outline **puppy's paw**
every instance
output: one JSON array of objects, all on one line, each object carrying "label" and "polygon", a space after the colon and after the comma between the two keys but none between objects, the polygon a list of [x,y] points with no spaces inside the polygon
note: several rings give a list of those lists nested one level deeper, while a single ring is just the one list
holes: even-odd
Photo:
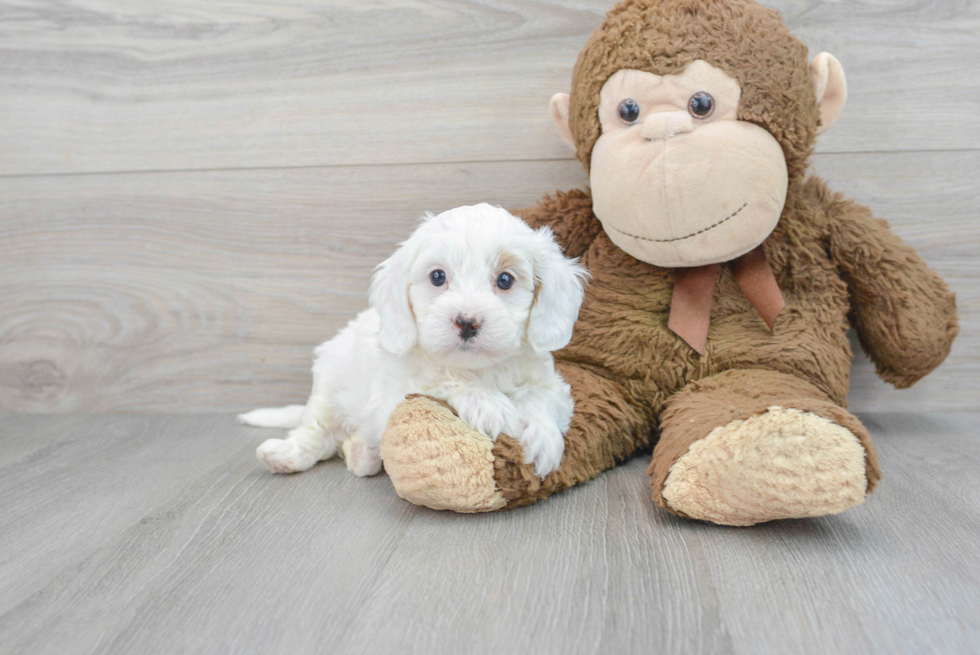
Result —
[{"label": "puppy's paw", "polygon": [[520,419],[516,408],[510,400],[501,393],[498,397],[488,394],[462,394],[450,401],[450,405],[456,410],[462,420],[478,431],[494,440],[502,433],[514,434],[520,424]]},{"label": "puppy's paw", "polygon": [[525,463],[534,465],[536,476],[543,478],[559,467],[564,451],[564,439],[558,427],[553,421],[534,419],[528,419],[523,431],[517,439],[524,449],[525,455]]},{"label": "puppy's paw", "polygon": [[294,443],[288,440],[278,439],[269,439],[262,443],[256,450],[257,458],[271,471],[275,473],[290,473],[304,471],[312,467],[317,461],[316,455],[300,448]]},{"label": "puppy's paw", "polygon": [[361,437],[355,437],[343,442],[342,451],[347,468],[356,476],[365,477],[376,475],[381,471],[382,465],[379,446],[371,447]]}]

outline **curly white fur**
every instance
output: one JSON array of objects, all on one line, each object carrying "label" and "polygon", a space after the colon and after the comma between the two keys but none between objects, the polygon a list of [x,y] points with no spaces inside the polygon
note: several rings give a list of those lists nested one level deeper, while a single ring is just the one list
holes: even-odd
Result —
[{"label": "curly white fur", "polygon": [[[246,424],[270,427],[293,427],[287,439],[269,439],[258,448],[257,456],[274,473],[303,471],[341,451],[351,472],[363,476],[377,474],[381,468],[379,445],[390,414],[407,394],[424,394],[447,401],[466,422],[492,439],[505,432],[521,442],[529,462],[541,478],[559,467],[574,406],[568,385],[555,370],[551,352],[567,345],[582,302],[587,271],[575,260],[565,259],[547,227],[536,231],[501,208],[482,204],[454,209],[435,216],[427,215],[411,237],[376,270],[370,293],[371,306],[315,351],[313,390],[306,406],[255,410],[239,417]],[[503,273],[511,275],[514,285],[505,290],[497,283]],[[445,272],[437,285],[431,277],[434,271]],[[459,325],[471,320],[472,330]]]}]

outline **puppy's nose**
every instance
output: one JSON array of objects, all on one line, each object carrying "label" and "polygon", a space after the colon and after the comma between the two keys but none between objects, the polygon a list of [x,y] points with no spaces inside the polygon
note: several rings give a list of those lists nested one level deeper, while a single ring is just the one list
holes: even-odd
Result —
[{"label": "puppy's nose", "polygon": [[461,338],[465,341],[475,336],[476,336],[479,325],[475,319],[458,315],[455,320],[454,323],[459,330]]}]

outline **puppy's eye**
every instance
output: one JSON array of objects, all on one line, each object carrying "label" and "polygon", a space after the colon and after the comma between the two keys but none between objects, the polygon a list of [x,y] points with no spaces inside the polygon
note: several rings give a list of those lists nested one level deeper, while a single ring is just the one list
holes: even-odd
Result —
[{"label": "puppy's eye", "polygon": [[637,102],[631,98],[627,98],[620,102],[618,108],[618,113],[621,120],[627,124],[632,124],[636,122],[640,115],[640,108]]},{"label": "puppy's eye", "polygon": [[429,278],[433,286],[439,287],[444,285],[446,281],[446,276],[444,270],[436,270],[431,272]]},{"label": "puppy's eye", "polygon": [[506,272],[500,274],[497,279],[496,283],[497,287],[503,290],[508,290],[513,286],[514,280],[513,276]]},{"label": "puppy's eye", "polygon": [[688,109],[690,114],[695,118],[704,119],[710,116],[713,112],[715,104],[712,96],[708,93],[703,91],[694,94],[689,100]]}]

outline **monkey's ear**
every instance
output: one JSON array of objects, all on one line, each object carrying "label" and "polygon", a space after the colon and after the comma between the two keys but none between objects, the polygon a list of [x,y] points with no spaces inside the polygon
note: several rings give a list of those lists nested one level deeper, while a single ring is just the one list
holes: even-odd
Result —
[{"label": "monkey's ear", "polygon": [[843,69],[839,61],[831,53],[823,52],[814,57],[810,65],[811,76],[814,84],[820,117],[820,125],[817,131],[818,135],[826,131],[835,123],[842,111],[847,99],[847,86]]},{"label": "monkey's ear", "polygon": [[574,138],[570,129],[568,121],[570,104],[570,98],[569,94],[563,93],[557,93],[552,98],[550,102],[550,111],[552,119],[565,142],[574,150],[577,150]]}]

